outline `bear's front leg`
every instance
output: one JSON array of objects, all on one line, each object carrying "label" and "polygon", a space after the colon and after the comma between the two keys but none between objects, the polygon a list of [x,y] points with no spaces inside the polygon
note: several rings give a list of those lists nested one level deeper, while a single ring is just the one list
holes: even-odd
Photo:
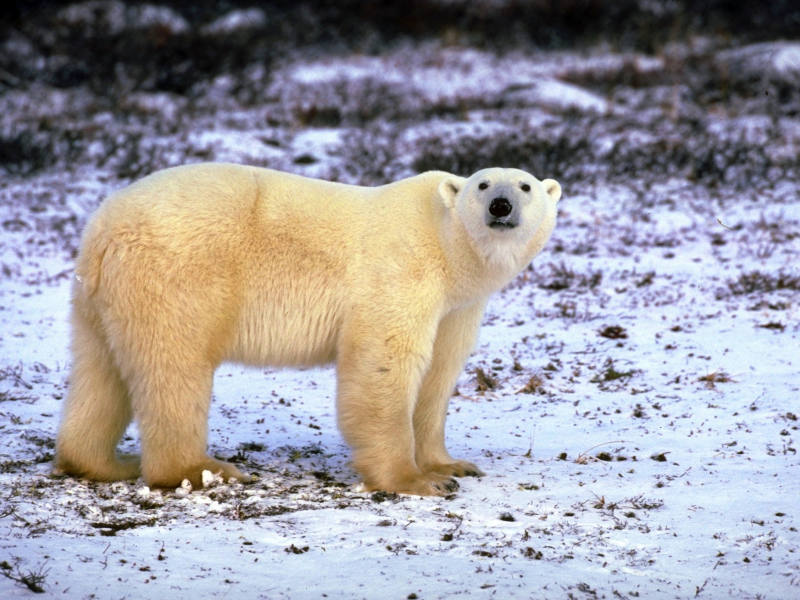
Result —
[{"label": "bear's front leg", "polygon": [[414,433],[412,418],[415,403],[423,377],[430,363],[437,322],[436,316],[412,314],[417,305],[393,320],[389,311],[371,319],[362,311],[349,319],[341,336],[337,360],[337,405],[339,426],[345,439],[353,449],[354,467],[362,477],[367,489],[419,495],[445,495],[457,489],[458,483],[449,476],[436,473],[425,473],[416,465]]},{"label": "bear's front leg", "polygon": [[450,398],[457,381],[474,346],[485,308],[485,301],[480,301],[471,306],[453,311],[443,318],[437,330],[431,363],[422,383],[413,418],[417,465],[425,472],[458,477],[469,476],[482,476],[483,472],[473,463],[452,458],[445,447],[445,424]]}]

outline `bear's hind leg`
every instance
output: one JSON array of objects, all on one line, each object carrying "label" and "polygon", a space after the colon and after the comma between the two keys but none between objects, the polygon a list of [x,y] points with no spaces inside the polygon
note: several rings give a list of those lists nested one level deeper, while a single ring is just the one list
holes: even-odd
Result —
[{"label": "bear's hind leg", "polygon": [[72,365],[69,391],[63,409],[56,445],[55,468],[67,474],[99,481],[118,481],[138,478],[140,471],[138,455],[116,455],[116,446],[131,420],[132,414],[127,387],[121,378],[103,334],[98,317],[83,308],[81,298],[75,298],[72,313]]},{"label": "bear's hind leg", "polygon": [[202,471],[220,473],[224,479],[234,478],[248,482],[250,478],[232,464],[209,457],[207,451],[208,416],[213,382],[213,366],[193,364],[191,360],[178,365],[182,353],[176,348],[170,350],[170,356],[161,358],[163,362],[150,365],[148,369],[139,370],[128,380],[142,444],[142,474],[150,487],[176,487],[187,478],[195,488],[202,488]]}]

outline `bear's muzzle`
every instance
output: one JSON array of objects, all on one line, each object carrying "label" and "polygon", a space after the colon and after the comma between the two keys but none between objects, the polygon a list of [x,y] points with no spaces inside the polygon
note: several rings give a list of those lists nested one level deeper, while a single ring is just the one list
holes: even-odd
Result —
[{"label": "bear's muzzle", "polygon": [[510,201],[504,197],[496,197],[489,203],[488,212],[486,223],[491,229],[514,229],[518,224],[518,218],[514,211],[514,207]]}]

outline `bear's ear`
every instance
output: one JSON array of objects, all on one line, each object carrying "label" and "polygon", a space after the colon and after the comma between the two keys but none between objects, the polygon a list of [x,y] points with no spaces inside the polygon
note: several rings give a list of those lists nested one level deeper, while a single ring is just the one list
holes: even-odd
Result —
[{"label": "bear's ear", "polygon": [[548,196],[556,202],[558,202],[561,197],[561,193],[562,193],[560,184],[556,181],[552,179],[547,179],[541,182],[544,189]]},{"label": "bear's ear", "polygon": [[455,204],[455,199],[458,193],[463,189],[466,179],[455,176],[447,176],[439,185],[438,191],[444,203],[447,208],[453,208]]}]

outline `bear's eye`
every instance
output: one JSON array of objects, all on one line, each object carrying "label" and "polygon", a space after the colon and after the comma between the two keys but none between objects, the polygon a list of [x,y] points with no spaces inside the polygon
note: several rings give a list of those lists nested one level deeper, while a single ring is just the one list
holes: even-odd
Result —
[{"label": "bear's eye", "polygon": [[486,182],[481,182],[478,187],[479,187],[480,190],[484,190],[488,188],[489,186],[490,185]]},{"label": "bear's eye", "polygon": [[529,192],[531,189],[530,185],[526,184],[522,184],[521,187],[522,191],[527,192]]}]

